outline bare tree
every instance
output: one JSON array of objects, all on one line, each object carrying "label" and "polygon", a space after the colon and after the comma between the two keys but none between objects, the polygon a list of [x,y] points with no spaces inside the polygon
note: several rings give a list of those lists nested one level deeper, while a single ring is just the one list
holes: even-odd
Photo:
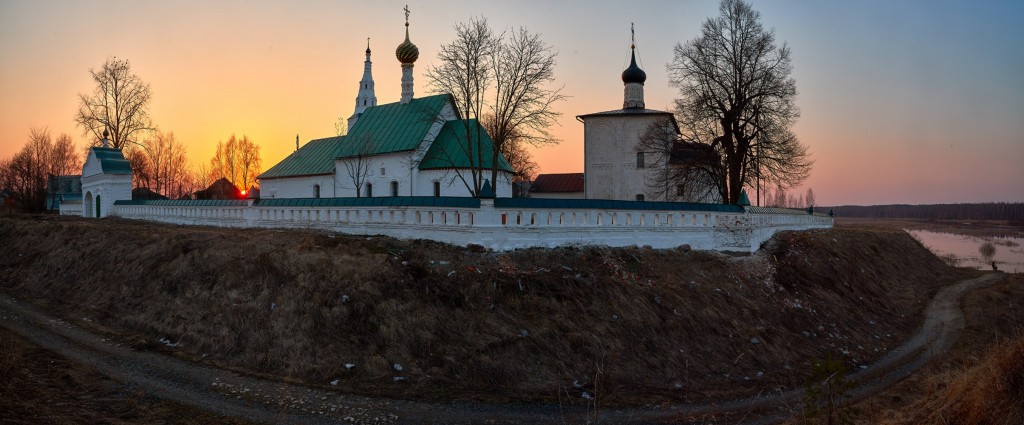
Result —
[{"label": "bare tree", "polygon": [[128,60],[119,60],[115,57],[106,61],[100,69],[89,69],[96,86],[91,94],[79,94],[80,105],[75,117],[75,122],[83,128],[83,132],[89,139],[99,141],[104,130],[109,130],[112,147],[121,149],[130,143],[139,143],[143,134],[154,129],[148,113],[149,104],[151,97],[149,85],[133,73]]},{"label": "bare tree", "polygon": [[[500,42],[488,25],[486,18],[473,18],[467,23],[459,23],[455,24],[456,38],[452,43],[441,46],[438,55],[440,65],[428,67],[426,77],[435,92],[451,94],[457,107],[463,116],[462,122],[465,127],[466,143],[462,148],[469,163],[470,177],[468,181],[460,175],[472,195],[476,196],[480,191],[483,181],[483,156],[482,149],[473,143],[472,135],[483,131],[481,127],[472,128],[470,119],[482,117],[485,109],[486,92],[493,83],[492,65],[490,61]],[[480,134],[476,134],[476,142],[483,139]]]},{"label": "bare tree", "polygon": [[257,177],[262,171],[262,162],[258,145],[254,143],[244,135],[238,143],[239,150],[238,157],[239,163],[240,181],[238,182],[243,190],[248,190],[256,185]]},{"label": "bare tree", "polygon": [[787,195],[784,187],[776,186],[772,203],[774,207],[778,207],[783,208],[787,206]]},{"label": "bare tree", "polygon": [[361,147],[359,151],[353,156],[342,159],[347,174],[353,184],[355,189],[356,197],[362,197],[364,186],[373,169],[374,165],[373,157],[372,153],[375,149],[372,133],[362,136],[366,139],[352,143],[359,143]]},{"label": "bare tree", "polygon": [[50,157],[50,173],[54,175],[67,175],[80,174],[82,170],[83,158],[70,136],[66,134],[60,134],[53,143]]},{"label": "bare tree", "polygon": [[[479,17],[455,26],[456,38],[453,42],[442,46],[438,54],[439,65],[428,68],[427,77],[435,93],[451,93],[464,119],[466,145],[461,149],[470,162],[470,179],[466,183],[471,193],[477,195],[487,174],[493,183],[498,180],[500,154],[517,148],[504,149],[506,144],[529,144],[534,146],[558,142],[548,130],[561,114],[552,108],[555,103],[565,99],[561,88],[551,89],[547,86],[555,81],[554,70],[557,54],[538,35],[521,28],[495,35],[485,18]],[[482,147],[484,126],[489,134],[493,147]],[[486,121],[483,127],[473,124]]]},{"label": "bare tree", "polygon": [[515,148],[505,149],[506,144],[528,144],[534,146],[558,143],[558,140],[548,130],[562,114],[553,109],[553,105],[567,98],[561,93],[564,86],[556,89],[548,88],[555,80],[555,69],[557,53],[535,33],[530,33],[527,29],[520,27],[500,37],[497,48],[492,51],[491,68],[494,74],[495,88],[491,96],[492,100],[488,106],[488,111],[495,121],[488,129],[494,145],[491,172],[491,182],[498,181],[498,154]]},{"label": "bare tree", "polygon": [[247,190],[255,184],[256,178],[261,172],[260,146],[252,141],[245,135],[238,139],[233,133],[226,142],[218,142],[214,156],[210,159],[210,180],[216,180],[223,177],[236,186]]},{"label": "bare tree", "polygon": [[522,142],[516,141],[511,142],[507,142],[503,145],[501,154],[506,160],[512,168],[513,172],[512,182],[531,182],[536,176],[539,170],[539,166],[533,159],[531,155]]},{"label": "bare tree", "polygon": [[814,207],[816,204],[816,200],[815,195],[813,189],[809,187],[806,192],[805,199],[807,205],[805,206],[810,207]]},{"label": "bare tree", "polygon": [[667,118],[654,121],[641,135],[636,148],[638,152],[643,152],[650,166],[646,167],[648,196],[651,199],[661,199],[667,201],[710,202],[717,199],[724,181],[720,157],[710,145],[682,140],[674,125]]},{"label": "bare tree", "polygon": [[727,183],[722,186],[722,198],[730,203],[736,204],[743,188],[761,179],[787,188],[797,185],[806,178],[813,163],[805,146],[800,143],[790,129],[799,115],[795,102],[797,92],[795,80],[790,77],[792,70],[790,48],[785,44],[776,46],[774,31],[764,29],[760,22],[760,14],[742,0],[721,0],[719,17],[710,18],[703,23],[701,35],[687,43],[675,45],[673,61],[668,65],[671,84],[679,89],[681,97],[676,100],[677,114],[685,136],[693,140],[709,143],[722,155]]},{"label": "bare tree", "polygon": [[[512,182],[529,182],[533,180],[539,170],[538,164],[534,161],[530,152],[526,147],[528,143],[528,136],[524,136],[519,130],[513,130],[506,135],[506,139],[500,146],[500,153],[508,163],[513,171]],[[481,124],[489,134],[496,134],[498,130],[496,121],[493,114],[486,114],[481,121]],[[493,160],[497,161],[496,155]]]},{"label": "bare tree", "polygon": [[152,190],[172,199],[176,199],[189,193],[185,187],[188,173],[188,161],[185,147],[175,139],[173,132],[163,132],[157,131],[143,142],[143,146],[147,155],[150,168]]},{"label": "bare tree", "polygon": [[334,125],[335,129],[336,136],[344,136],[348,134],[348,122],[346,117],[340,116],[337,120]]},{"label": "bare tree", "polygon": [[10,159],[0,163],[0,188],[11,189],[23,208],[28,211],[41,211],[45,209],[46,204],[48,177],[53,176],[66,175],[80,172],[82,160],[70,137],[64,134],[60,135],[55,143],[47,128],[30,128],[28,142]]},{"label": "bare tree", "polygon": [[123,154],[128,161],[132,172],[132,183],[134,188],[140,188],[144,187],[150,189],[152,188],[152,165],[149,156],[141,144],[137,145],[130,145],[123,149]]},{"label": "bare tree", "polygon": [[207,189],[213,182],[209,168],[204,164],[200,164],[186,173],[181,190],[182,194],[177,199],[190,199],[194,197],[195,192]]}]

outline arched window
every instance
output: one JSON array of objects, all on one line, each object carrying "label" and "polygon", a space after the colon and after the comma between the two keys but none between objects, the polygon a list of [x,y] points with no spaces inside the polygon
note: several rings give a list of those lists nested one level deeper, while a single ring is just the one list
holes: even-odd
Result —
[{"label": "arched window", "polygon": [[390,185],[391,187],[391,197],[395,197],[399,196],[399,183],[396,181],[392,181]]},{"label": "arched window", "polygon": [[637,152],[637,155],[636,160],[637,164],[636,167],[639,168],[645,168],[645,163],[644,152]]},{"label": "arched window", "polygon": [[441,195],[441,188],[440,183],[439,181],[435,181],[434,183],[433,181],[433,192],[435,197],[440,197]]},{"label": "arched window", "polygon": [[315,184],[313,187],[313,197],[316,198],[320,198],[320,190],[321,188],[319,184]]},{"label": "arched window", "polygon": [[366,183],[365,186],[365,196],[368,197],[373,197],[373,187],[372,183]]}]

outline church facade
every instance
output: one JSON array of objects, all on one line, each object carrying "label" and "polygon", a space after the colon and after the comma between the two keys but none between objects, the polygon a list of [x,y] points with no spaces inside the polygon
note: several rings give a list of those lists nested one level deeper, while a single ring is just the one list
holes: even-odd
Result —
[{"label": "church facade", "polygon": [[[685,195],[679,185],[658,175],[670,175],[673,167],[686,166],[673,159],[680,158],[674,153],[680,150],[693,149],[688,143],[673,140],[665,143],[664,151],[653,151],[649,143],[642,143],[641,138],[651,134],[679,136],[679,126],[672,112],[647,109],[644,100],[644,86],[647,75],[636,63],[636,47],[634,43],[631,47],[630,65],[621,75],[624,86],[624,99],[622,109],[580,115],[576,118],[584,124],[584,198],[591,199],[634,201],[651,201],[721,203],[721,197],[707,195],[694,199]],[[698,191],[705,194],[714,190]]]},{"label": "church facade", "polygon": [[502,156],[498,155],[498,180],[489,182],[492,165],[493,142],[477,120],[462,118],[451,95],[445,94],[415,98],[413,91],[413,69],[419,53],[417,48],[409,39],[409,29],[406,21],[406,39],[395,51],[402,68],[402,94],[399,102],[377,105],[372,74],[371,50],[367,45],[363,76],[360,82],[353,113],[348,119],[349,134],[312,140],[300,147],[294,152],[259,176],[262,198],[328,198],[420,196],[449,197],[473,197],[475,185],[486,177],[494,195],[498,197],[512,197],[512,169]]},{"label": "church facade", "polygon": [[[101,147],[93,147],[89,149],[88,155],[83,165],[81,180],[81,216],[86,217],[105,217],[113,213],[115,202],[119,200],[132,200],[132,171],[129,162],[124,156],[121,149],[112,148],[108,147],[108,135],[105,130]],[[62,203],[61,208],[62,214],[70,211],[65,209]]]},{"label": "church facade", "polygon": [[[405,42],[395,51],[402,67],[402,98],[396,103],[376,104],[369,47],[348,135],[311,140],[261,175],[259,198],[195,200],[131,199],[131,169],[118,148],[92,148],[83,169],[81,212],[86,217],[114,216],[178,224],[249,228],[299,228],[413,239],[427,239],[464,246],[473,244],[496,250],[573,245],[641,246],[672,248],[685,244],[694,249],[754,252],[777,231],[832,227],[832,217],[807,211],[714,203],[660,202],[648,187],[649,169],[657,166],[674,167],[673,161],[716,160],[698,155],[677,155],[649,165],[638,139],[652,126],[668,131],[675,143],[679,131],[671,113],[645,109],[643,99],[644,74],[633,60],[623,76],[625,95],[623,109],[579,116],[585,127],[586,172],[554,176],[544,190],[556,199],[511,198],[511,167],[498,155],[498,168],[502,169],[499,181],[484,183],[479,197],[472,189],[472,158],[491,158],[493,144],[478,121],[462,119],[450,94],[414,98],[411,70],[419,52],[407,37]],[[564,199],[585,190],[587,199]],[[693,151],[700,150],[679,141],[679,147]]]}]

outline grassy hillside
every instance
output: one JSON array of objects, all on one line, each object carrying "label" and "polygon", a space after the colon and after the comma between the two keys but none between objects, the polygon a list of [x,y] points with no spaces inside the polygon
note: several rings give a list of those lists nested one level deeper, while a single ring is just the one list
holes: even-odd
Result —
[{"label": "grassy hillside", "polygon": [[962,301],[966,321],[964,333],[946,356],[931,363],[907,379],[881,393],[854,406],[852,410],[860,412],[858,423],[895,425],[954,423],[967,425],[1024,423],[1024,343],[1024,274],[1012,274],[996,285],[970,293]]},{"label": "grassy hillside", "polygon": [[223,366],[358,393],[425,399],[540,400],[578,399],[583,392],[600,397],[602,405],[702,400],[802,387],[812,361],[832,354],[854,367],[869,363],[903,340],[919,323],[922,307],[938,287],[977,272],[949,268],[903,231],[839,229],[780,234],[755,256],[728,256],[717,253],[629,248],[575,247],[495,253],[429,242],[296,231],[181,227],[114,219],[90,220],[44,217],[0,218],[0,291],[30,301],[87,326],[114,333],[141,348],[163,350]]}]

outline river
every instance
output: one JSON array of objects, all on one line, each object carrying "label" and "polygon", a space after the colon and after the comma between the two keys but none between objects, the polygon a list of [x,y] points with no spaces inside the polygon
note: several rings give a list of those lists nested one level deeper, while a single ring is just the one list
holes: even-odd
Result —
[{"label": "river", "polygon": [[1007,272],[1018,273],[1024,272],[1024,237],[982,237],[924,230],[912,230],[904,229],[935,254],[960,267],[967,267],[985,270],[991,270],[993,261],[999,269]]}]

